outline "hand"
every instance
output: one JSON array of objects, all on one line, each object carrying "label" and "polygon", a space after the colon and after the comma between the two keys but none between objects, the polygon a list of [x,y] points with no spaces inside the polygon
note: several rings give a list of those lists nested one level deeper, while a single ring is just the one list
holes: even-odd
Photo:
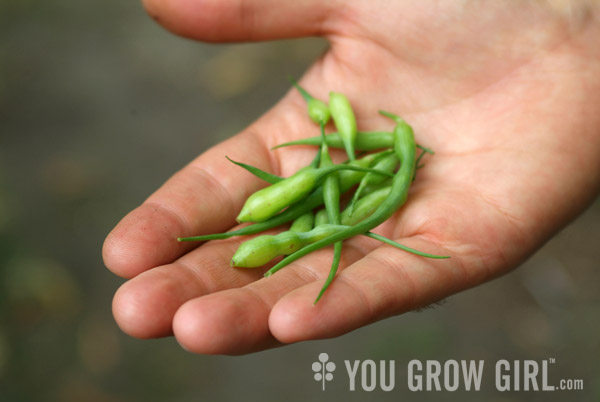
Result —
[{"label": "hand", "polygon": [[286,177],[308,162],[316,151],[303,146],[269,151],[272,145],[319,133],[308,119],[302,97],[292,90],[278,104],[245,131],[199,156],[121,221],[106,239],[103,251],[105,263],[115,273],[129,279],[116,293],[113,306],[115,318],[124,331],[140,339],[174,335],[183,347],[197,353],[241,354],[298,341],[338,336],[369,323],[428,304],[506,273],[522,262],[593,200],[600,187],[600,59],[598,12],[577,1],[569,14],[542,2],[520,3],[518,13],[511,2],[360,1],[346,2],[306,0],[296,2],[191,0],[147,0],[145,6],[156,20],[178,34],[205,41],[243,41],[323,35],[332,46],[308,71],[300,83],[318,98],[325,100],[330,89],[346,94],[356,109],[359,127],[364,130],[390,128],[394,125],[376,113],[380,108],[396,112],[414,127],[417,141],[437,151],[417,174],[406,205],[377,231],[408,246],[431,253],[452,255],[450,260],[433,260],[417,257],[361,237],[345,242],[340,273],[317,306],[312,305],[331,267],[331,248],[306,256],[269,278],[262,278],[263,270],[230,269],[229,260],[242,238],[198,244],[177,244],[175,237],[228,231],[247,196],[264,184],[225,160],[225,155]]}]

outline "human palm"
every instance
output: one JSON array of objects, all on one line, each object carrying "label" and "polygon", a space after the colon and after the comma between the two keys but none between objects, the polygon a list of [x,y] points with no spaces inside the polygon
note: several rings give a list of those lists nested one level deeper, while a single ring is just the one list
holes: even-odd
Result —
[{"label": "human palm", "polygon": [[107,238],[103,251],[106,264],[113,272],[130,279],[117,291],[113,306],[116,319],[125,332],[142,339],[174,334],[181,345],[193,352],[239,354],[297,341],[337,336],[377,320],[420,307],[503,274],[518,265],[594,199],[600,183],[600,61],[599,50],[594,43],[600,29],[592,9],[571,17],[537,3],[522,5],[518,13],[507,3],[476,5],[429,2],[345,2],[343,7],[321,2],[283,2],[271,7],[265,0],[234,3],[191,0],[145,1],[149,12],[170,29],[182,35],[210,41],[258,40],[319,34],[328,37],[331,46],[300,81],[315,96],[325,100],[330,89],[346,94],[355,108],[360,130],[392,129],[393,124],[376,114],[379,108],[399,114],[415,128],[416,141],[437,151],[418,173],[405,206],[375,231],[422,251],[453,256],[448,260],[432,260],[408,254],[363,237],[345,241],[341,269],[329,290],[316,306],[312,304],[330,270],[331,249],[324,249],[304,257],[269,278],[262,278],[263,270],[230,269],[229,260],[242,239],[234,238],[200,245],[176,243],[175,237],[221,232],[231,229],[246,197],[264,184],[227,162],[225,155],[287,177],[310,161],[315,151],[307,147],[284,148],[271,152],[270,147],[285,141],[319,134],[307,117],[303,100],[293,90],[247,130],[204,153],[178,173],[117,225]]}]

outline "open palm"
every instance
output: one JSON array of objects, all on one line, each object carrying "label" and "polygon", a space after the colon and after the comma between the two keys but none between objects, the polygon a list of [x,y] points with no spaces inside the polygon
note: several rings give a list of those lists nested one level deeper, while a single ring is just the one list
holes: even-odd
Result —
[{"label": "open palm", "polygon": [[328,273],[332,255],[330,247],[308,255],[269,278],[262,278],[263,270],[230,269],[229,260],[242,239],[236,238],[202,244],[177,244],[175,237],[229,231],[246,197],[265,184],[227,162],[225,155],[286,177],[311,160],[315,149],[300,147],[268,150],[277,143],[319,134],[306,115],[303,99],[292,90],[271,110],[243,132],[203,154],[178,173],[117,225],[104,243],[104,260],[114,273],[130,279],[117,291],[113,306],[116,320],[124,331],[136,337],[149,338],[174,334],[182,346],[197,353],[247,353],[285,343],[337,336],[377,320],[420,307],[503,274],[518,265],[595,198],[600,184],[600,49],[593,41],[600,36],[599,24],[593,9],[578,8],[572,16],[535,2],[520,4],[518,13],[509,2],[480,3],[441,2],[324,2],[315,0],[292,2],[247,1],[147,0],[148,12],[170,29],[182,35],[208,41],[262,40],[313,35],[325,35],[332,45],[300,81],[315,96],[325,100],[330,89],[346,94],[355,108],[360,130],[392,129],[392,123],[376,114],[379,108],[399,114],[414,127],[417,141],[437,151],[419,172],[405,207],[375,231],[422,251],[453,256],[450,260],[431,260],[411,255],[362,237],[345,241],[340,273],[318,305],[312,304]]}]

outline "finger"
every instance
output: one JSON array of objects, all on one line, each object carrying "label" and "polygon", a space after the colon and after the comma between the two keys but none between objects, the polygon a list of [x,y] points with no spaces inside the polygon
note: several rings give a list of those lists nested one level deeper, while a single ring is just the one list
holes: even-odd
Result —
[{"label": "finger", "polygon": [[231,228],[242,205],[250,194],[267,184],[229,161],[224,156],[256,166],[267,171],[285,176],[290,175],[314,157],[315,149],[283,149],[273,153],[269,149],[279,143],[314,128],[302,117],[305,107],[300,96],[290,91],[280,103],[245,131],[210,149],[172,177],[140,206],[125,216],[108,235],[103,246],[103,257],[106,266],[116,274],[126,278],[131,278],[151,268],[171,263],[177,258],[198,245],[198,243],[178,243],[175,238],[180,237],[222,232]]},{"label": "finger", "polygon": [[[465,261],[454,253],[450,252],[453,258],[446,260],[434,260],[403,253],[391,246],[384,246],[375,250],[339,274],[318,304],[314,307],[312,303],[322,284],[321,280],[301,287],[283,297],[273,308],[269,320],[269,328],[274,337],[282,343],[290,343],[304,340],[328,338],[338,336],[378,320],[430,304],[458,291],[482,282],[488,274],[486,270],[464,270]],[[448,254],[448,250],[445,250],[417,237],[396,240],[401,243],[422,251],[438,254]]]},{"label": "finger", "polygon": [[332,15],[331,3],[314,0],[291,1],[283,2],[272,0],[237,0],[233,1],[211,0],[142,0],[148,13],[158,22],[171,31],[182,36],[210,42],[253,41],[311,36],[320,35],[325,28],[324,22]]},{"label": "finger", "polygon": [[177,237],[225,231],[233,225],[236,213],[242,205],[244,199],[253,191],[264,185],[261,181],[242,171],[225,159],[225,155],[253,164],[267,170],[271,169],[268,152],[260,137],[254,131],[249,130],[209,150],[172,177],[140,206],[127,215],[110,233],[104,243],[103,252],[104,261],[108,268],[118,275],[130,278],[150,268],[172,262],[181,254],[198,245],[193,243],[181,244],[176,241]]},{"label": "finger", "polygon": [[[317,279],[326,277],[331,263],[331,250],[327,248],[313,253],[269,278],[264,278],[239,289],[231,289],[191,300],[183,305],[176,313],[173,322],[173,332],[179,343],[186,349],[195,353],[210,354],[238,354],[249,353],[279,345],[278,341],[271,335],[268,322],[272,307],[285,295],[297,288],[313,282]],[[340,269],[359,259],[368,251],[365,244],[358,241],[356,247],[345,246]],[[312,307],[313,298],[309,303]]]},{"label": "finger", "polygon": [[[302,300],[305,305],[311,307],[328,274],[331,263],[331,247],[310,254],[279,272],[273,276],[250,284],[239,289],[234,289],[216,293],[194,299],[182,305],[173,318],[173,332],[180,344],[188,350],[198,353],[216,353],[235,354],[248,353],[281,344],[271,333],[269,322],[272,318],[272,309],[282,298],[286,300],[287,294],[314,282],[318,283],[310,296],[310,300]],[[363,237],[357,237],[344,242],[340,271],[359,260],[381,244],[376,241]],[[393,229],[394,223],[389,221],[377,228],[377,232],[389,236]],[[418,230],[409,225],[399,229],[401,232]],[[400,251],[393,249],[394,258],[404,254]],[[417,192],[413,199],[422,199]],[[340,316],[351,316],[341,311]],[[329,298],[329,289],[323,298]],[[428,251],[427,247],[423,246],[423,250]],[[430,250],[432,245],[427,244]]]},{"label": "finger", "polygon": [[241,287],[263,277],[264,270],[256,269],[236,269],[229,266],[228,262],[241,240],[236,238],[222,241],[210,242],[190,252],[173,263],[149,270],[128,281],[119,288],[113,300],[113,314],[117,323],[125,333],[138,338],[153,338],[167,336],[172,333],[172,321],[177,309],[187,301],[200,296],[232,287]]}]

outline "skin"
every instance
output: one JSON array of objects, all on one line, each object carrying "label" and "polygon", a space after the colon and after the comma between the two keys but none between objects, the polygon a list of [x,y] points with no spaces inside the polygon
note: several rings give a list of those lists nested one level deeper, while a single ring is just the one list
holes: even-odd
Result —
[{"label": "skin", "polygon": [[245,131],[199,156],[129,214],[108,234],[103,251],[105,263],[114,273],[128,279],[116,293],[112,307],[117,322],[126,333],[142,339],[174,335],[181,346],[195,353],[242,354],[294,342],[338,336],[364,325],[426,305],[499,276],[518,266],[595,199],[600,187],[600,31],[598,3],[574,2],[562,9],[563,2],[532,2],[410,1],[382,2],[294,1],[145,0],[148,13],[167,28],[183,36],[210,42],[248,41],[323,35],[332,45],[299,82],[316,97],[324,100],[331,89],[345,94],[353,104],[360,130],[393,129],[390,121],[376,114],[379,107],[399,114],[414,127],[417,142],[437,151],[419,172],[403,209],[374,231],[425,252],[453,256],[447,260],[433,260],[410,255],[361,236],[345,242],[340,271],[325,297],[314,307],[312,303],[329,272],[332,251],[325,249],[308,255],[268,278],[262,278],[263,271],[230,269],[228,262],[241,240],[235,238],[203,244],[174,242],[180,236],[219,232],[230,229],[247,196],[265,184],[225,160],[223,154],[286,177],[308,163],[315,154],[288,147],[269,152],[274,145],[314,134],[314,124],[306,116],[305,102],[294,89]]}]

